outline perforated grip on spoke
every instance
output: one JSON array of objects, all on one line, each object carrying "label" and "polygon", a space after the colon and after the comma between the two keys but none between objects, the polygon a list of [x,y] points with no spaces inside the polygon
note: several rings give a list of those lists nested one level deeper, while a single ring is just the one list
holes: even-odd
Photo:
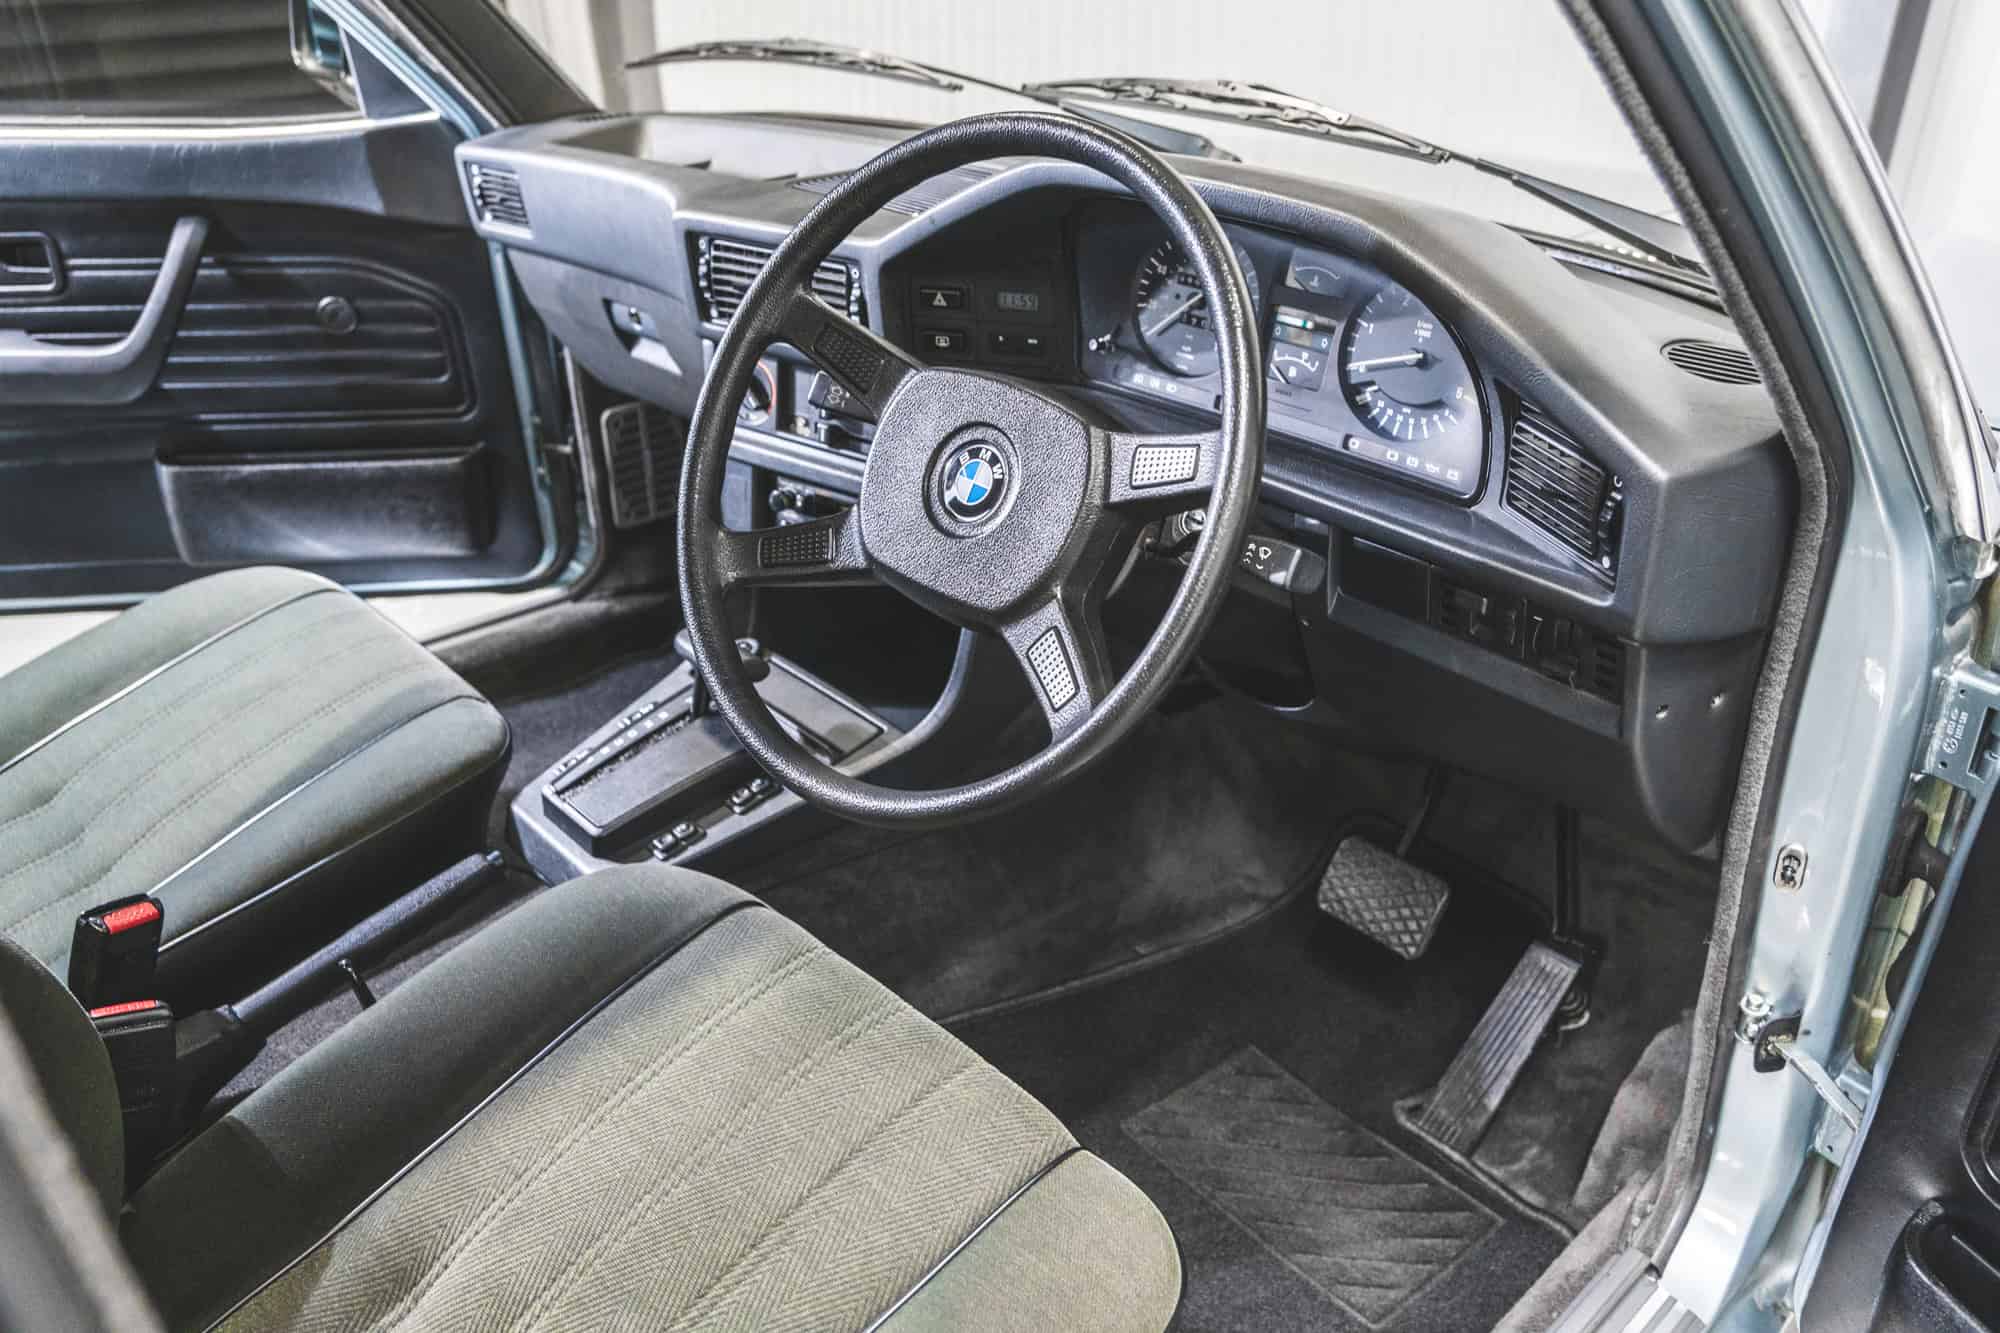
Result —
[{"label": "perforated grip on spoke", "polygon": [[1129,484],[1135,489],[1192,481],[1198,471],[1200,452],[1196,446],[1142,446],[1134,451]]},{"label": "perforated grip on spoke", "polygon": [[834,554],[833,531],[825,526],[801,526],[776,531],[762,537],[758,545],[758,561],[762,568],[779,568],[830,563]]},{"label": "perforated grip on spoke", "polygon": [[1078,691],[1075,677],[1058,631],[1050,627],[1028,650],[1027,659],[1047,697],[1052,710],[1059,710],[1074,698]]},{"label": "perforated grip on spoke", "polygon": [[884,358],[877,350],[833,325],[827,325],[816,335],[811,352],[815,360],[864,394],[873,387]]}]

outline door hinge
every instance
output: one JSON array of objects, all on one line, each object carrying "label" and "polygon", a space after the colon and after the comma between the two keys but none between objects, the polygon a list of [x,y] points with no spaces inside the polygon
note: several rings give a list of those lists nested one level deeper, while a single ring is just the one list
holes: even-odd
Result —
[{"label": "door hinge", "polygon": [[1753,1067],[1759,1072],[1774,1072],[1788,1067],[1803,1077],[1825,1106],[1830,1118],[1815,1144],[1836,1162],[1861,1126],[1862,1109],[1818,1061],[1798,1047],[1802,1014],[1778,1014],[1768,996],[1753,990],[1741,997],[1735,1035],[1753,1050]]}]

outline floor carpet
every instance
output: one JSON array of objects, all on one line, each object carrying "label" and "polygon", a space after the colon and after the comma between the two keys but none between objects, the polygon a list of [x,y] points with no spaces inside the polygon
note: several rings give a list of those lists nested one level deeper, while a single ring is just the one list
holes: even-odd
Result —
[{"label": "floor carpet", "polygon": [[1359,809],[1392,807],[1417,785],[1416,771],[1334,751],[1310,732],[1230,701],[1212,700],[1182,712],[1153,715],[1090,773],[1048,796],[981,823],[911,837],[851,826],[735,878],[935,1019],[948,1019],[1173,955],[1253,919],[1315,880],[1348,820]]},{"label": "floor carpet", "polygon": [[1478,1178],[1446,1163],[1396,1123],[1395,1102],[1434,1083],[1539,926],[1509,901],[1475,898],[1452,905],[1428,954],[1409,964],[1323,917],[1302,897],[1223,940],[1172,962],[1027,1006],[954,1024],[958,1036],[1044,1101],[1088,1147],[1129,1175],[1160,1206],[1180,1240],[1186,1271],[1182,1329],[1323,1328],[1432,1331],[1489,1328],[1561,1250],[1565,1239]]}]

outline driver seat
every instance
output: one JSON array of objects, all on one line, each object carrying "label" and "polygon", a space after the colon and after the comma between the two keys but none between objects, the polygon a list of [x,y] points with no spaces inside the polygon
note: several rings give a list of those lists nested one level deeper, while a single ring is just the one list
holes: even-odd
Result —
[{"label": "driver seat", "polygon": [[[125,1254],[167,1327],[244,1329],[590,1327],[810,1329],[1161,1329],[1173,1317],[1182,1280],[1176,1244],[1163,1218],[1137,1187],[1079,1145],[1046,1109],[956,1040],[755,898],[702,874],[650,864],[608,870],[547,890],[454,948],[320,1044],[187,1143],[127,1200],[110,1068],[89,1021],[47,970],[16,946],[0,942],[0,993],[107,1219],[119,1217]],[[0,1058],[0,1104],[20,1093]]]}]

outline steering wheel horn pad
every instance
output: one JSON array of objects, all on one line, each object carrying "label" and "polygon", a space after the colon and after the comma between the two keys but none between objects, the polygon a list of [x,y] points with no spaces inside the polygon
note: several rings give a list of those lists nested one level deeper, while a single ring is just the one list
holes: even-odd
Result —
[{"label": "steering wheel horn pad", "polygon": [[[1080,418],[1026,387],[994,377],[949,370],[926,370],[907,379],[880,420],[865,472],[858,510],[862,541],[880,579],[962,627],[996,628],[1028,599],[1049,590],[1069,571],[1066,560],[1078,545],[1094,474],[1092,430]],[[951,511],[952,460],[982,447],[996,455],[1002,468],[982,498],[993,505],[991,516],[961,517]]]},{"label": "steering wheel horn pad", "polygon": [[[1261,484],[1265,398],[1256,318],[1226,235],[1198,194],[1149,148],[1107,127],[1043,111],[971,116],[915,135],[847,174],[772,252],[718,344],[695,408],[682,473],[677,547],[686,630],[716,706],[756,763],[803,798],[850,820],[893,826],[939,827],[1000,811],[1073,777],[1137,725],[1192,659],[1227,591]],[[1095,169],[1151,209],[1184,252],[1210,295],[1221,365],[1220,429],[1146,436],[1109,429],[1028,384],[980,371],[926,368],[904,350],[810,295],[811,274],[848,234],[900,193],[936,175],[988,158],[1058,158]],[[826,587],[884,583],[959,626],[990,634],[1013,655],[1050,728],[1050,746],[995,775],[936,791],[882,787],[822,762],[779,727],[743,670],[727,610],[731,591],[760,586]],[[739,405],[761,355],[776,341],[806,354],[878,422],[858,502],[852,509],[792,526],[743,533],[723,526],[720,502]],[[1201,506],[1207,518],[1162,621],[1121,678],[1112,678],[1098,609],[1125,551],[1148,518]]]}]

